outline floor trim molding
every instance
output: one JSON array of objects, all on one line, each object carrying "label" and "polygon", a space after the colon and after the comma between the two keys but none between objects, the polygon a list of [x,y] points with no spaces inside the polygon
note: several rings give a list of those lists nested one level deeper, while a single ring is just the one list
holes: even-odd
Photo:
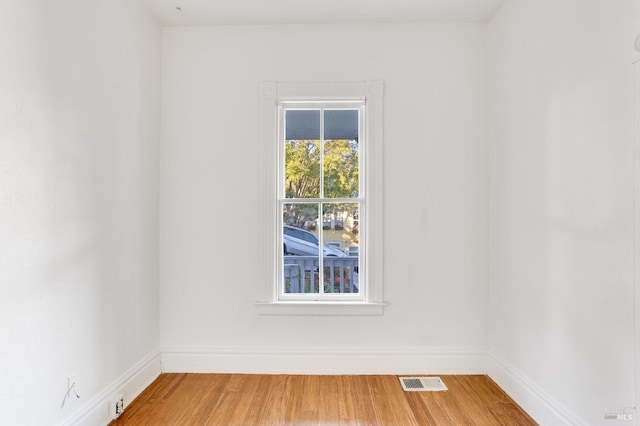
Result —
[{"label": "floor trim molding", "polygon": [[126,406],[158,377],[162,372],[189,373],[287,374],[326,374],[330,375],[389,374],[486,374],[493,380],[517,403],[541,425],[588,425],[585,421],[560,403],[516,368],[501,360],[488,354],[484,348],[355,348],[351,349],[313,348],[219,347],[167,347],[152,352],[127,371],[64,422],[63,426],[92,426],[109,423],[113,419],[110,413],[110,405],[116,395],[123,394]]},{"label": "floor trim molding", "polygon": [[346,374],[413,374],[417,373],[440,374],[486,374],[487,354],[485,348],[457,349],[443,349],[397,348],[389,349],[369,348],[340,349],[322,348],[274,348],[190,347],[167,347],[161,349],[161,355],[163,372],[271,374],[325,374],[329,375]]},{"label": "floor trim molding", "polygon": [[101,392],[87,402],[75,413],[64,422],[62,426],[87,426],[106,425],[114,418],[110,412],[110,405],[117,395],[123,394],[125,407],[157,378],[161,373],[161,359],[159,350],[156,350],[146,356],[124,373]]},{"label": "floor trim molding", "polygon": [[589,424],[555,399],[548,393],[537,385],[529,378],[512,365],[493,356],[489,356],[488,365],[488,375],[493,380],[520,406],[537,422],[542,425],[549,425],[586,426]]}]

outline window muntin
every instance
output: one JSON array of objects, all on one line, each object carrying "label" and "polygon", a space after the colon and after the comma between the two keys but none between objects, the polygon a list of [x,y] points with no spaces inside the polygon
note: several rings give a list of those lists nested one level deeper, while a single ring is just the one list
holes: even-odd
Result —
[{"label": "window muntin", "polygon": [[364,277],[360,275],[364,255],[360,233],[360,219],[365,204],[362,173],[364,101],[323,102],[305,104],[298,102],[282,102],[279,106],[280,134],[280,169],[278,206],[280,210],[278,228],[282,248],[278,256],[278,300],[363,300]]}]

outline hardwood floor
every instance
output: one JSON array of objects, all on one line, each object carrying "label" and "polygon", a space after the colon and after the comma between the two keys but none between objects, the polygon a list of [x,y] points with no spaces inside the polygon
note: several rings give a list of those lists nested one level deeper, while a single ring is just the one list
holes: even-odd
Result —
[{"label": "hardwood floor", "polygon": [[120,418],[111,422],[110,426],[165,425],[346,425],[513,425],[524,426],[537,424],[487,376],[440,376],[450,390],[443,392],[404,392],[397,376],[313,376],[291,375],[189,374],[163,374],[129,405]]}]

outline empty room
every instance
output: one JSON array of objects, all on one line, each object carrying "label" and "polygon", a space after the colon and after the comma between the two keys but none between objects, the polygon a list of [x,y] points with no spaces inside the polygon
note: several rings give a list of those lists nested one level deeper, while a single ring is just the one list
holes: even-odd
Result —
[{"label": "empty room", "polygon": [[1,3],[0,27],[0,425],[89,425],[166,424],[569,425],[636,424],[640,390],[640,4],[637,0],[351,0],[316,2],[297,0],[26,0]]}]

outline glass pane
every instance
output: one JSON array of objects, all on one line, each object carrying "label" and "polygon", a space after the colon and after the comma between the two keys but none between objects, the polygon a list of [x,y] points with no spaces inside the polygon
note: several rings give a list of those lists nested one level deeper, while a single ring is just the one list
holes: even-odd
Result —
[{"label": "glass pane", "polygon": [[285,140],[320,140],[320,110],[285,110]]},{"label": "glass pane", "polygon": [[358,110],[325,110],[325,135],[323,171],[324,175],[324,198],[355,198],[359,196],[359,155],[358,132]]},{"label": "glass pane", "polygon": [[320,110],[285,110],[285,198],[316,198],[320,196],[320,148],[319,144],[320,134]]},{"label": "glass pane", "polygon": [[319,267],[319,239],[317,234],[318,230],[318,204],[291,204],[283,204],[283,227],[282,231],[283,249],[283,265],[284,293],[319,293],[320,272]]},{"label": "glass pane", "polygon": [[359,179],[358,142],[345,140],[331,140],[325,141],[324,150],[324,198],[357,198],[359,195]]},{"label": "glass pane", "polygon": [[322,212],[322,234],[324,243],[323,254],[323,281],[325,293],[358,293],[359,253],[359,203],[328,203],[323,205]]},{"label": "glass pane", "polygon": [[285,140],[285,198],[318,198],[320,195],[320,148],[318,140]]},{"label": "glass pane", "polygon": [[334,139],[359,140],[359,109],[350,109],[348,110],[325,110],[324,115],[324,140]]}]

